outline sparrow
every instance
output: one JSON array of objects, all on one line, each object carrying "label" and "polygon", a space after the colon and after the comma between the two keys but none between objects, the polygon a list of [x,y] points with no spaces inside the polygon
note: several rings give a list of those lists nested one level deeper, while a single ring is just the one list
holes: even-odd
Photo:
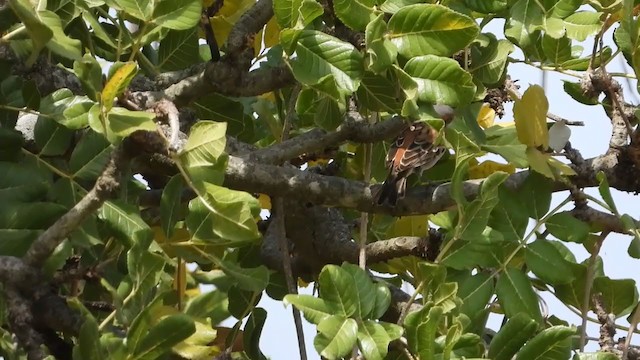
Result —
[{"label": "sparrow", "polygon": [[[438,136],[438,131],[424,122],[414,122],[405,129],[391,146],[386,158],[386,165],[389,170],[388,176],[377,194],[377,204],[382,205],[387,201],[391,206],[395,206],[397,200],[403,198],[405,194],[407,178],[416,171],[422,171],[431,168],[437,163],[447,150],[444,146],[434,144]],[[445,122],[445,127],[453,118],[453,109],[447,106],[440,105],[435,108],[438,114]]]}]

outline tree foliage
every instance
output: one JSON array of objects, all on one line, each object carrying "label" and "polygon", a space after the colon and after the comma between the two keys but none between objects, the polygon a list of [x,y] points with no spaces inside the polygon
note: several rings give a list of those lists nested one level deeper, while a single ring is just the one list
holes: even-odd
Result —
[{"label": "tree foliage", "polygon": [[[640,259],[639,221],[618,211],[610,189],[640,193],[640,141],[636,105],[627,102],[618,78],[637,78],[640,71],[640,9],[634,0],[424,0],[53,0],[48,1],[0,0],[0,279],[2,285],[0,354],[6,359],[198,359],[266,359],[260,348],[261,332],[270,312],[257,305],[264,295],[290,305],[317,329],[312,346],[322,358],[409,359],[578,359],[639,358],[640,351],[616,336],[614,322],[627,316],[633,330],[640,319],[636,282],[605,275],[599,251],[610,232],[630,237],[629,258]],[[544,87],[517,83],[510,69],[516,62],[565,74],[564,91],[577,103],[604,108],[613,128],[607,152],[586,160],[568,141],[572,123],[551,113]],[[394,208],[372,199],[387,174],[384,158],[392,139],[414,120],[423,120],[439,130],[448,154],[429,172],[410,178],[408,193]],[[554,296],[582,318],[582,324],[569,323],[560,314],[541,310],[541,296]],[[585,353],[587,320],[601,324],[600,352]],[[608,73],[607,65],[621,55],[633,73]],[[456,108],[452,125],[444,127],[437,110],[442,104]],[[565,244],[580,243],[592,256],[580,263]],[[486,324],[490,313],[504,315],[501,327],[491,330]],[[297,295],[298,286],[313,283],[314,295]],[[584,194],[583,188],[598,188],[599,196]],[[550,208],[555,191],[561,204]],[[220,324],[229,318],[232,328]]]}]

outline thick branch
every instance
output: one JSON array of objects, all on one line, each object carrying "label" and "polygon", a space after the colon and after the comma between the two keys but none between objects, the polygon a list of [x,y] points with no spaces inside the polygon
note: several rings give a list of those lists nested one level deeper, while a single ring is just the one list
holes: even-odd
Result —
[{"label": "thick branch", "polygon": [[286,66],[270,67],[264,67],[248,72],[240,68],[232,61],[209,62],[203,71],[188,77],[170,86],[162,91],[151,91],[133,92],[131,96],[141,108],[148,108],[162,99],[166,99],[175,103],[177,107],[185,106],[194,101],[213,93],[217,93],[228,96],[239,97],[255,96],[292,85],[294,81],[293,75]]},{"label": "thick branch", "polygon": [[260,149],[251,154],[251,159],[261,163],[277,164],[297,157],[303,154],[320,152],[329,147],[337,145],[349,140],[364,143],[375,142],[395,137],[406,125],[404,119],[399,116],[395,116],[388,120],[372,125],[359,121],[354,121],[354,117],[349,117],[344,124],[339,127],[336,131],[328,133],[321,129],[315,129],[296,137],[275,145],[262,149]]},{"label": "thick branch", "polygon": [[[628,234],[628,232],[625,228],[621,220],[617,216],[586,206],[580,206],[572,210],[571,214],[575,217],[606,231]],[[636,227],[640,228],[640,222],[636,221]]]},{"label": "thick branch", "polygon": [[272,0],[259,0],[252,8],[245,12],[232,29],[228,36],[226,45],[228,53],[235,53],[242,49],[246,43],[246,37],[258,33],[258,31],[263,28],[273,15],[273,7]]}]

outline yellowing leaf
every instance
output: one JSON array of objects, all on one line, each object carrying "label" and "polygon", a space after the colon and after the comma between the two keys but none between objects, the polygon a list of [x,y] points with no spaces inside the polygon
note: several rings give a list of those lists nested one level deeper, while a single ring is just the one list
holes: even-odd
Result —
[{"label": "yellowing leaf", "polygon": [[519,141],[524,144],[531,147],[537,147],[542,146],[545,151],[548,147],[548,133],[546,121],[546,117],[548,110],[548,102],[543,88],[537,85],[531,85],[525,92],[521,99],[516,101],[514,107],[514,117]]},{"label": "yellowing leaf", "polygon": [[225,43],[231,30],[233,23],[229,21],[226,17],[222,16],[217,16],[210,18],[210,24],[213,28],[216,41],[219,46]]},{"label": "yellowing leaf", "polygon": [[261,209],[265,209],[270,210],[271,208],[271,201],[269,196],[264,194],[259,194],[258,200],[260,205]]},{"label": "yellowing leaf", "polygon": [[221,9],[219,10],[218,15],[224,16],[230,19],[234,23],[251,7],[255,4],[255,0],[225,0]]},{"label": "yellowing leaf", "polygon": [[388,237],[413,236],[418,236],[423,237],[427,235],[429,215],[417,215],[415,216],[405,216],[398,219],[391,227],[387,233]]},{"label": "yellowing leaf", "polygon": [[272,17],[267,24],[265,28],[264,37],[264,43],[266,48],[271,48],[279,43],[279,39],[280,29],[278,25],[275,17]]},{"label": "yellowing leaf", "polygon": [[483,103],[477,116],[477,121],[480,126],[485,129],[491,127],[494,123],[495,117],[496,115],[495,110],[490,107],[488,103]]},{"label": "yellowing leaf", "polygon": [[319,159],[317,160],[311,160],[307,162],[307,164],[309,167],[318,166],[323,166],[327,164],[328,164],[329,160],[327,159]]},{"label": "yellowing leaf", "polygon": [[575,171],[568,165],[560,161],[553,157],[550,157],[549,162],[552,168],[559,171],[561,175],[569,176],[573,176],[577,175]]},{"label": "yellowing leaf", "polygon": [[489,160],[487,160],[475,166],[470,166],[468,172],[470,179],[474,179],[485,178],[494,173],[498,171],[506,172],[512,175],[515,171],[515,166],[511,164],[504,164]]},{"label": "yellowing leaf", "polygon": [[537,172],[550,178],[556,180],[553,172],[549,165],[550,154],[545,154],[534,148],[529,147],[526,151],[527,158],[530,166],[533,170]]},{"label": "yellowing leaf", "polygon": [[137,66],[135,62],[127,62],[118,68],[108,80],[103,89],[101,98],[104,114],[110,111],[113,106],[114,99],[124,91],[137,72]]},{"label": "yellowing leaf", "polygon": [[275,103],[276,99],[274,93],[272,92],[266,92],[268,93],[264,93],[258,96],[258,98],[267,100],[272,103]]}]

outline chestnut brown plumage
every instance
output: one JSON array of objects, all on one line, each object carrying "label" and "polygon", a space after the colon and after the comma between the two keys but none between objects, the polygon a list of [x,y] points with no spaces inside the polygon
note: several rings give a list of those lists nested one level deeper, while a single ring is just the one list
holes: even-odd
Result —
[{"label": "chestnut brown plumage", "polygon": [[386,157],[386,161],[389,172],[388,176],[377,195],[377,202],[380,206],[387,201],[391,206],[395,206],[397,200],[404,197],[406,188],[406,181],[409,176],[415,172],[425,170],[434,166],[444,154],[447,148],[435,144],[439,132],[424,122],[414,122],[405,129],[392,145]]}]

